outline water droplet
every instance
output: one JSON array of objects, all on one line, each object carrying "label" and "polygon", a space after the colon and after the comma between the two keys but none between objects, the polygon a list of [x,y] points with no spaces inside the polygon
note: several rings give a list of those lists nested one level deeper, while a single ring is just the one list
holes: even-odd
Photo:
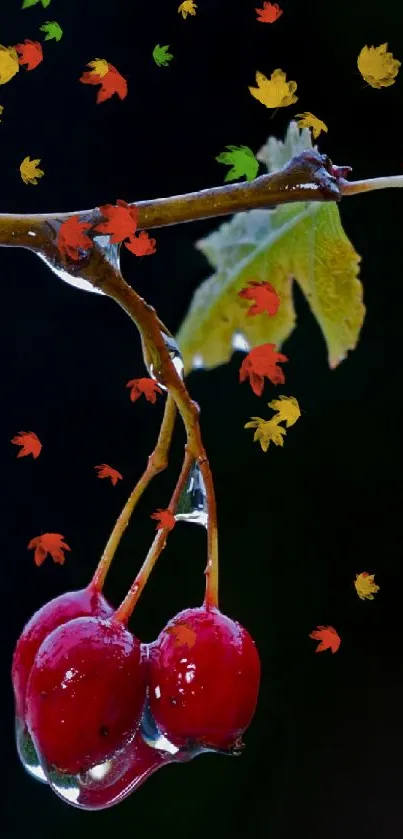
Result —
[{"label": "water droplet", "polygon": [[192,365],[193,369],[202,369],[204,366],[204,360],[201,354],[195,354],[195,355],[192,360]]},{"label": "water droplet", "polygon": [[249,352],[251,347],[245,336],[240,332],[235,332],[232,337],[232,349],[239,350]]},{"label": "water droplet", "polygon": [[[184,365],[183,359],[177,343],[173,337],[162,333],[166,345],[169,351],[170,357],[177,372],[181,379],[183,379]],[[151,363],[148,370],[151,377],[156,381],[162,389],[166,391],[168,389],[161,383],[156,370],[155,372],[154,367]]]},{"label": "water droplet", "polygon": [[[99,288],[92,285],[89,281],[82,277],[78,276],[78,272],[82,269],[82,261],[88,258],[89,252],[84,250],[80,252],[80,259],[76,263],[71,260],[65,265],[57,250],[51,257],[49,253],[38,251],[34,251],[51,270],[55,274],[61,279],[70,285],[76,288],[98,294],[104,295],[104,292]],[[95,235],[93,239],[94,244],[101,253],[105,260],[116,270],[120,270],[120,244],[111,244],[109,235]],[[62,222],[58,220],[53,220],[48,222],[54,233],[54,239],[56,240]]]},{"label": "water droplet", "polygon": [[196,462],[195,462],[191,469],[183,491],[179,499],[177,510],[175,517],[176,521],[186,521],[200,524],[207,528],[208,521],[207,500],[206,490],[204,480],[200,468]]},{"label": "water droplet", "polygon": [[15,734],[17,750],[20,760],[25,770],[33,777],[37,780],[47,784],[47,777],[42,767],[33,743],[28,731],[23,722],[17,718],[15,722]]}]

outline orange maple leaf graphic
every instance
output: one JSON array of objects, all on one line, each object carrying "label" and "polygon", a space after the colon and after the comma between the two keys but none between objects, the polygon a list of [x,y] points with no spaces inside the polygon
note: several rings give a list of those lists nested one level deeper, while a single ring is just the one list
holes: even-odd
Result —
[{"label": "orange maple leaf graphic", "polygon": [[55,563],[63,565],[65,560],[64,551],[72,549],[65,543],[64,538],[61,534],[53,533],[45,533],[32,539],[28,545],[28,549],[35,549],[34,558],[35,563],[38,567],[42,564],[48,554],[50,554]]},{"label": "orange maple leaf graphic", "polygon": [[277,3],[266,2],[268,0],[264,0],[263,4],[263,8],[256,8],[255,10],[258,15],[257,21],[260,22],[273,23],[283,14],[283,10],[279,6]]},{"label": "orange maple leaf graphic", "polygon": [[102,479],[105,478],[110,478],[114,487],[116,485],[118,480],[122,480],[123,478],[122,474],[110,466],[106,464],[100,464],[102,465],[95,466],[94,469],[99,471],[97,477]]},{"label": "orange maple leaf graphic", "polygon": [[270,315],[276,315],[280,304],[280,299],[275,289],[269,282],[249,281],[249,286],[238,292],[238,296],[243,299],[250,300],[255,300],[255,304],[248,309],[247,316],[253,316],[259,314],[265,311]]},{"label": "orange maple leaf graphic", "polygon": [[336,630],[331,626],[326,626],[318,625],[317,629],[310,633],[309,637],[320,642],[315,650],[316,653],[321,652],[327,649],[331,649],[332,653],[336,653],[339,648],[341,640]]},{"label": "orange maple leaf graphic", "polygon": [[131,206],[122,199],[117,199],[116,205],[108,204],[99,207],[100,211],[106,220],[97,225],[93,230],[111,236],[111,243],[120,243],[127,238],[132,238],[137,228],[138,214],[138,210],[135,205]]},{"label": "orange maple leaf graphic", "polygon": [[28,432],[21,431],[11,439],[11,443],[22,447],[18,453],[17,458],[32,455],[35,460],[38,457],[42,449],[42,445],[35,432],[30,431]]},{"label": "orange maple leaf graphic", "polygon": [[[105,101],[110,98],[116,93],[122,101],[127,95],[128,89],[126,80],[113,65],[108,62],[108,72],[102,76],[95,72],[86,70],[80,78],[80,81],[85,84],[102,85],[97,95],[96,102],[98,104]],[[88,66],[92,63],[88,61]]]},{"label": "orange maple leaf graphic", "polygon": [[187,645],[190,648],[192,648],[196,642],[197,636],[196,632],[185,624],[181,624],[174,626],[170,627],[165,631],[175,637],[174,647]]},{"label": "orange maple leaf graphic", "polygon": [[143,393],[148,401],[154,404],[156,401],[157,393],[163,393],[162,389],[154,379],[145,377],[143,378],[138,378],[130,380],[126,383],[126,387],[131,387],[130,399],[134,403]]},{"label": "orange maple leaf graphic", "polygon": [[146,231],[141,231],[138,236],[133,236],[127,241],[125,243],[126,248],[137,256],[144,256],[154,254],[156,251],[156,240],[149,237]]},{"label": "orange maple leaf graphic", "polygon": [[284,355],[276,352],[275,344],[266,343],[252,349],[245,358],[240,368],[240,382],[244,382],[248,376],[253,391],[258,397],[262,394],[264,386],[264,379],[265,375],[273,384],[283,384],[285,381],[283,370],[278,366],[277,362],[285,363],[289,359]]},{"label": "orange maple leaf graphic", "polygon": [[157,530],[161,530],[167,528],[169,531],[172,530],[176,523],[175,517],[170,510],[167,509],[163,510],[159,509],[149,517],[158,521]]},{"label": "orange maple leaf graphic", "polygon": [[19,65],[26,65],[26,69],[30,71],[36,68],[43,60],[43,52],[41,43],[27,39],[25,39],[23,45],[22,43],[15,45],[15,49],[19,57],[18,58]]},{"label": "orange maple leaf graphic", "polygon": [[74,215],[62,223],[59,229],[57,240],[57,246],[60,253],[63,258],[68,257],[75,261],[79,260],[81,255],[80,251],[86,251],[93,247],[93,241],[83,232],[91,227],[91,223],[81,222],[78,215]]}]

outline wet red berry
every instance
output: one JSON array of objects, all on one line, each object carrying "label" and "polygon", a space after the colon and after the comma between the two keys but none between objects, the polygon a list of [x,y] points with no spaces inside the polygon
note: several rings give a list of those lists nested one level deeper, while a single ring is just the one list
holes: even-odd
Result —
[{"label": "wet red berry", "polygon": [[145,665],[141,653],[141,644],[120,622],[93,617],[80,617],[63,624],[46,637],[38,651],[28,679],[26,695],[26,723],[36,749],[43,761],[60,771],[71,774],[81,773],[106,760],[125,744],[127,737],[134,732],[139,723],[145,699],[146,685]]},{"label": "wet red berry", "polygon": [[150,645],[149,658],[149,699],[151,711],[162,733],[175,745],[181,747],[197,742],[208,748],[231,751],[240,747],[242,734],[251,722],[256,707],[260,678],[260,661],[255,645],[250,635],[241,625],[222,614],[218,609],[201,607],[185,610],[171,620],[154,643]]}]

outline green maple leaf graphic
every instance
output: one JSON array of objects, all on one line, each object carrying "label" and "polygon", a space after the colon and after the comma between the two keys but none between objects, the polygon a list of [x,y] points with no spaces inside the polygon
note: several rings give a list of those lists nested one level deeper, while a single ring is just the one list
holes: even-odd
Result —
[{"label": "green maple leaf graphic", "polygon": [[244,174],[249,181],[256,177],[259,167],[259,163],[251,149],[245,145],[241,146],[227,145],[226,148],[230,150],[223,152],[215,158],[219,162],[233,167],[227,173],[224,180],[226,182],[240,179]]},{"label": "green maple leaf graphic", "polygon": [[167,66],[169,62],[173,57],[173,55],[167,52],[169,45],[161,46],[157,44],[154,49],[152,54],[155,62],[158,66]]},{"label": "green maple leaf graphic", "polygon": [[31,7],[38,4],[40,1],[42,4],[43,8],[47,8],[50,4],[51,0],[24,0],[24,1],[21,8],[23,9]]},{"label": "green maple leaf graphic", "polygon": [[54,39],[59,42],[63,34],[63,31],[60,25],[55,21],[47,21],[39,27],[41,31],[47,33],[44,41]]}]

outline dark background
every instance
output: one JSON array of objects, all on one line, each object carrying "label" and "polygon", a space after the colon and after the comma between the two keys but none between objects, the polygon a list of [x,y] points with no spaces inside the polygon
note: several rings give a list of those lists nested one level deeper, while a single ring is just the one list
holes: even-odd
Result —
[{"label": "dark background", "polygon": [[[4,248],[0,253],[1,299],[1,582],[2,604],[1,683],[3,695],[0,830],[5,839],[134,835],[175,837],[190,834],[291,838],[401,837],[403,828],[402,790],[401,531],[402,192],[391,190],[345,199],[340,206],[344,227],[360,256],[367,314],[358,347],[334,372],[328,369],[324,339],[301,294],[295,289],[298,326],[286,344],[286,387],[277,389],[267,381],[261,399],[237,379],[243,353],[235,353],[230,363],[210,372],[196,371],[187,378],[190,392],[202,407],[202,430],[216,483],[221,547],[221,609],[247,627],[257,642],[263,665],[260,699],[241,759],[211,755],[157,773],[124,803],[101,813],[84,813],[68,806],[22,771],[13,740],[13,701],[9,672],[14,644],[25,622],[39,606],[63,591],[87,584],[116,518],[155,444],[164,403],[130,402],[126,381],[145,374],[138,336],[129,318],[109,299],[75,290],[55,277],[31,252]],[[17,2],[1,0],[1,42],[6,45],[43,37],[38,28],[46,20],[57,20],[65,30],[62,41],[44,43],[44,63],[0,88],[0,102],[5,108],[0,127],[1,212],[39,212],[84,209],[120,198],[132,201],[200,189],[222,183],[227,169],[213,159],[229,144],[247,144],[256,152],[272,133],[282,138],[293,114],[309,109],[329,126],[318,146],[338,164],[351,164],[354,179],[402,172],[403,150],[400,127],[403,67],[392,87],[376,91],[365,84],[355,63],[362,46],[387,42],[395,57],[403,61],[403,11],[395,1],[280,2],[285,14],[273,25],[256,22],[257,0],[199,0],[197,16],[184,19],[176,12],[180,1],[58,0],[22,11]],[[220,223],[214,220],[156,230],[157,254],[140,260],[124,251],[121,269],[130,283],[156,307],[162,319],[176,332],[197,286],[211,271],[193,243]],[[131,628],[144,641],[153,640],[168,619],[180,609],[202,602],[206,536],[202,528],[178,523],[137,607]],[[149,514],[169,502],[185,441],[178,423],[169,470],[155,479],[139,504],[107,580],[106,593],[116,605],[122,599],[144,557],[156,528]],[[268,415],[267,402],[282,390],[297,397],[304,413],[279,450],[271,446],[266,455],[243,427],[251,415]],[[268,76],[278,66],[298,82],[298,103],[272,114],[248,92],[258,69]],[[128,98],[95,105],[96,89],[77,82],[88,60],[104,56],[128,79]],[[45,531],[61,532],[72,549],[63,568],[48,560],[36,569],[27,541]],[[332,624],[343,639],[338,653],[315,655],[316,643],[307,636],[319,624]],[[39,460],[16,459],[18,449],[9,442],[18,431],[33,429],[44,444]],[[46,174],[35,188],[22,184],[18,168],[24,156],[39,157]],[[359,601],[352,581],[360,571],[375,573],[380,590],[373,601]],[[97,479],[94,466],[105,461],[125,476],[116,487]],[[175,59],[165,68],[156,67],[150,54],[157,43],[169,45]]]}]

